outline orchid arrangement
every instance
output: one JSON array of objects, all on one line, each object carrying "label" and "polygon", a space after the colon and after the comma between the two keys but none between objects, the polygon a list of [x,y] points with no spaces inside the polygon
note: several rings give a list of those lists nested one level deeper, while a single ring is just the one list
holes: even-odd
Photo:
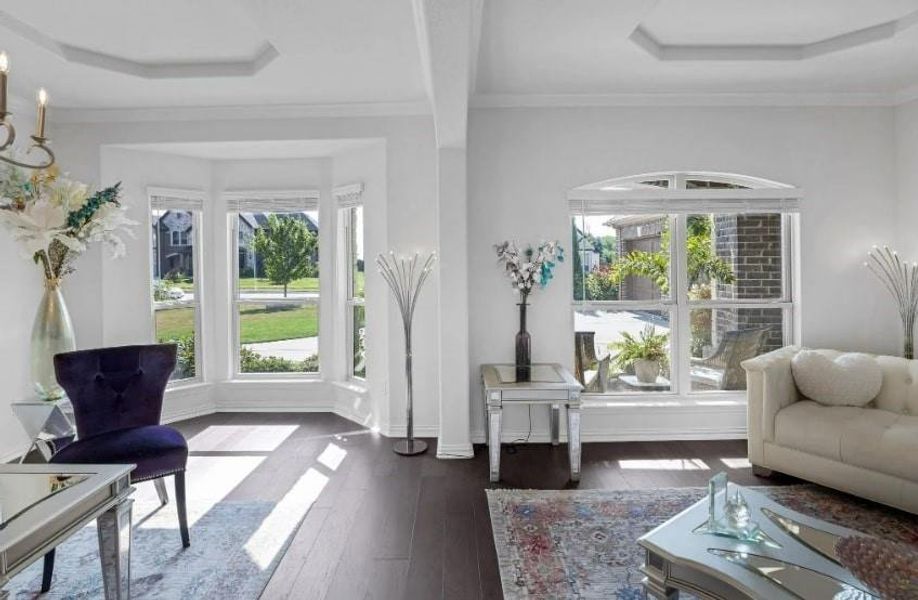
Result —
[{"label": "orchid arrangement", "polygon": [[0,173],[0,221],[12,234],[15,240],[22,243],[25,255],[41,266],[46,280],[55,285],[66,275],[73,272],[73,262],[91,243],[100,242],[108,246],[114,258],[123,256],[126,249],[120,234],[132,234],[130,227],[137,224],[126,217],[125,210],[120,203],[120,183],[91,194],[88,186],[60,175],[55,167],[28,173],[19,167],[7,166]]},{"label": "orchid arrangement", "polygon": [[520,294],[523,303],[537,285],[541,288],[546,287],[553,278],[553,270],[557,263],[564,260],[564,250],[557,241],[544,242],[534,249],[530,244],[521,250],[514,242],[506,241],[494,246],[499,262],[503,263],[507,275],[510,279],[512,285]]}]

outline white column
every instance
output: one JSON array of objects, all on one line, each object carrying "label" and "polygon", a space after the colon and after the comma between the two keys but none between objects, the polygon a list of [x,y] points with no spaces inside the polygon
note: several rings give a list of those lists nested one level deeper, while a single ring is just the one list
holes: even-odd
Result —
[{"label": "white column", "polygon": [[467,221],[467,157],[465,148],[438,148],[437,153],[437,186],[439,265],[438,281],[439,329],[439,352],[440,396],[438,458],[467,458],[473,455],[470,437],[470,392],[468,282]]},{"label": "white column", "polygon": [[333,195],[333,163],[331,159],[322,159],[319,189],[319,262],[320,276],[319,325],[319,345],[320,371],[324,380],[328,382],[340,379],[343,375],[343,371],[340,358],[343,354],[338,350],[341,346],[343,335],[336,327],[336,313],[339,308],[336,304],[338,283],[336,254],[337,222],[337,212]]}]

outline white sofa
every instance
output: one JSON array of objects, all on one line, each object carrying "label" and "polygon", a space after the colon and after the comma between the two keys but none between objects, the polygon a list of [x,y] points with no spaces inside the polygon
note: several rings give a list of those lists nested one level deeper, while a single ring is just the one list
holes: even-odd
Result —
[{"label": "white sofa", "polygon": [[[918,514],[918,361],[888,356],[876,356],[883,372],[883,384],[878,397],[864,408],[823,406],[802,396],[795,385],[791,369],[791,359],[801,348],[786,347],[741,363],[747,373],[748,417],[748,454],[756,473],[767,476],[773,471],[785,473]],[[833,359],[839,352],[826,350],[821,352]]]}]

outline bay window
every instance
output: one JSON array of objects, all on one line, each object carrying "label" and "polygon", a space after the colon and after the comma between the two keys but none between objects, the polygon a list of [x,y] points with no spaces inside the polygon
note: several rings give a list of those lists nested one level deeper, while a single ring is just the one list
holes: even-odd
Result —
[{"label": "bay window", "polygon": [[150,201],[151,277],[151,299],[153,311],[154,341],[158,343],[174,343],[177,347],[177,366],[169,379],[185,382],[201,379],[201,320],[200,249],[203,196],[201,192],[152,188],[148,192]]},{"label": "bay window", "polygon": [[621,178],[571,190],[571,237],[574,250],[573,299],[576,374],[589,394],[616,395],[741,393],[745,388],[744,360],[794,341],[795,290],[793,286],[796,258],[793,254],[799,189],[751,177],[698,173],[668,173]]},{"label": "bay window", "polygon": [[231,227],[233,268],[232,303],[235,376],[246,377],[316,376],[319,372],[319,300],[320,296],[318,195],[313,192],[293,191],[264,193],[235,193],[227,195]]}]

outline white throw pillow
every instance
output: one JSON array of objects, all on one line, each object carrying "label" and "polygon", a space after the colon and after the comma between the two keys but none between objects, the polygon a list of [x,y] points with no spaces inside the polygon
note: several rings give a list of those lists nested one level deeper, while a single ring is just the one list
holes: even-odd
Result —
[{"label": "white throw pillow", "polygon": [[865,406],[879,394],[882,384],[882,371],[877,361],[869,355],[858,353],[843,353],[833,360],[817,351],[803,350],[795,355],[791,361],[792,371],[797,387],[804,396],[821,404],[835,406]]}]

